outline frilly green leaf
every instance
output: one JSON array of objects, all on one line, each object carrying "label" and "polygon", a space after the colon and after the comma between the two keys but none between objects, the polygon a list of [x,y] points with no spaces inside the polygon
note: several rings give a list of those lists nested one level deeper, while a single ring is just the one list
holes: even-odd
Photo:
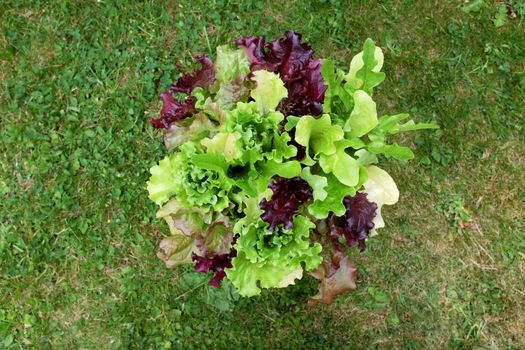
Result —
[{"label": "frilly green leaf", "polygon": [[318,200],[322,201],[327,198],[328,192],[324,189],[328,186],[328,182],[325,176],[315,175],[311,173],[311,167],[307,167],[303,168],[299,176],[308,183],[311,188],[312,186],[313,192],[313,196],[314,200]]},{"label": "frilly green leaf", "polygon": [[169,200],[178,190],[177,179],[175,172],[177,161],[177,154],[173,154],[165,157],[158,165],[153,166],[150,170],[151,175],[150,179],[147,183],[147,189],[149,193],[149,198],[157,204],[161,205]]},{"label": "frilly green leaf", "polygon": [[239,76],[249,74],[250,70],[250,64],[245,50],[241,49],[232,49],[226,45],[216,47],[217,54],[214,66],[216,79],[222,83],[228,83],[234,80]]},{"label": "frilly green leaf", "polygon": [[270,111],[275,111],[280,101],[288,96],[288,91],[284,85],[284,84],[277,74],[264,70],[259,70],[252,73],[253,75],[252,79],[256,82],[256,87],[252,90],[251,95],[254,100],[261,115],[265,115]]},{"label": "frilly green leaf", "polygon": [[232,269],[226,269],[226,274],[239,291],[241,296],[251,296],[260,294],[260,288],[271,288],[290,283],[290,279],[298,274],[298,269],[302,269],[303,262],[307,271],[317,267],[323,261],[320,253],[322,249],[319,243],[311,245],[308,239],[310,231],[315,225],[307,218],[303,216],[296,216],[292,228],[288,230],[281,227],[273,232],[267,230],[267,224],[261,220],[248,226],[242,227],[236,246],[238,253],[237,257],[232,260]]},{"label": "frilly green leaf", "polygon": [[328,184],[326,188],[326,191],[329,195],[323,200],[316,199],[312,204],[308,206],[308,212],[316,218],[319,219],[325,219],[331,211],[337,216],[342,216],[346,210],[343,202],[343,198],[348,195],[350,196],[354,196],[356,192],[355,188],[343,184],[332,174],[327,174],[326,177]]}]

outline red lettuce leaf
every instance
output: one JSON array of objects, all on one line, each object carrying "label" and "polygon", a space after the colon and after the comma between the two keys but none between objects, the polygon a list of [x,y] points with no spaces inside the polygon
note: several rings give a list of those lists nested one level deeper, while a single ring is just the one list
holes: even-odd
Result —
[{"label": "red lettuce leaf", "polygon": [[251,63],[251,71],[263,69],[278,73],[288,89],[288,96],[281,104],[280,110],[287,115],[295,115],[300,116],[308,114],[313,115],[318,115],[322,113],[322,104],[327,87],[324,83],[321,73],[321,61],[313,58],[313,49],[307,44],[301,42],[301,35],[292,31],[287,31],[284,38],[277,39],[267,44],[263,37],[248,36],[236,41],[237,45],[244,47]]},{"label": "red lettuce leaf", "polygon": [[238,254],[233,246],[235,244],[236,238],[235,238],[232,243],[231,249],[229,253],[220,255],[218,254],[209,254],[205,256],[197,255],[194,251],[192,254],[192,259],[195,263],[195,270],[198,272],[205,273],[214,272],[214,277],[210,280],[209,284],[217,288],[220,288],[220,283],[226,275],[224,270],[228,268],[232,268],[231,260]]},{"label": "red lettuce leaf", "polygon": [[152,126],[158,129],[164,128],[168,129],[170,125],[183,119],[187,118],[191,116],[196,112],[195,107],[196,99],[191,96],[187,97],[183,102],[181,102],[175,99],[170,91],[167,91],[161,94],[161,98],[163,103],[163,107],[160,113],[161,117],[157,119],[151,119]]},{"label": "red lettuce leaf", "polygon": [[236,40],[236,44],[245,48],[249,60],[251,64],[250,67],[252,71],[263,69],[274,71],[278,65],[272,66],[268,60],[267,54],[265,51],[266,43],[264,37],[246,36],[246,37]]},{"label": "red lettuce leaf", "polygon": [[313,277],[320,281],[318,287],[319,293],[312,297],[310,297],[308,302],[311,307],[321,301],[327,304],[331,304],[336,296],[343,294],[351,290],[356,290],[357,271],[356,266],[341,252],[335,251],[331,258],[325,259],[321,265],[311,273]]},{"label": "red lettuce leaf", "polygon": [[367,198],[367,194],[358,192],[353,198],[348,196],[343,199],[346,210],[345,214],[340,217],[336,216],[332,213],[329,219],[330,234],[332,238],[337,241],[340,237],[344,237],[348,246],[352,246],[358,244],[360,251],[364,251],[365,247],[365,240],[374,226],[373,220],[375,216],[378,207],[376,203],[370,202]]},{"label": "red lettuce leaf", "polygon": [[225,255],[230,252],[233,240],[233,233],[229,224],[229,218],[225,217],[212,223],[206,230],[198,234],[195,239],[195,244],[202,256],[208,256]]},{"label": "red lettuce leaf", "polygon": [[236,240],[232,233],[228,218],[222,220],[218,220],[209,226],[205,231],[198,234],[195,240],[195,244],[197,248],[196,252],[192,253],[191,257],[195,264],[195,271],[205,273],[213,272],[216,275],[209,281],[210,285],[219,288],[222,280],[225,276],[225,269],[233,267],[231,261],[236,255],[236,251],[234,247]]},{"label": "red lettuce leaf", "polygon": [[281,224],[287,229],[292,227],[293,221],[293,217],[298,211],[300,205],[313,199],[312,193],[312,189],[307,182],[300,178],[296,177],[290,179],[278,177],[268,185],[274,193],[268,202],[265,198],[260,202],[259,207],[264,211],[261,215],[262,220],[270,224],[269,230],[273,231],[277,225]]},{"label": "red lettuce leaf", "polygon": [[188,96],[182,101],[174,98],[173,93],[180,93],[190,95],[194,88],[198,87],[207,88],[213,84],[215,80],[215,71],[213,67],[213,61],[203,55],[197,55],[196,60],[200,62],[202,67],[192,74],[186,74],[179,78],[175,84],[170,87],[171,88],[160,95],[163,103],[163,107],[160,113],[160,118],[151,120],[152,126],[158,129],[164,128],[168,129],[171,124],[192,116],[196,112],[195,108],[196,98]]},{"label": "red lettuce leaf", "polygon": [[203,66],[192,74],[186,74],[179,78],[177,82],[169,90],[175,93],[179,92],[181,93],[190,94],[194,88],[198,87],[207,88],[213,84],[215,80],[215,72],[212,60],[203,55],[196,56],[196,60]]}]

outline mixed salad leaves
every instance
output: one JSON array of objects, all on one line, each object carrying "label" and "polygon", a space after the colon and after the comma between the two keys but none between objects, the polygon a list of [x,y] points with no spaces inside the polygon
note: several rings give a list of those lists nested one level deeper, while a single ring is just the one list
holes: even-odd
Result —
[{"label": "mixed salad leaves", "polygon": [[301,41],[301,34],[289,31],[283,37],[267,43],[263,37],[248,36],[236,41],[237,47],[218,46],[214,62],[206,56],[196,56],[201,67],[192,74],[183,75],[161,97],[163,105],[159,118],[152,120],[153,127],[165,130],[164,140],[169,154],[152,168],[147,187],[151,200],[160,206],[156,216],[167,222],[171,235],[161,241],[158,255],[169,268],[186,263],[194,263],[196,271],[213,274],[210,284],[219,288],[224,278],[228,278],[242,296],[249,297],[261,294],[261,288],[282,288],[294,283],[308,272],[319,281],[319,293],[309,301],[331,303],[336,296],[356,288],[356,268],[345,254],[345,250],[355,246],[363,252],[368,238],[385,225],[381,215],[382,205],[395,205],[400,195],[392,177],[377,165],[382,156],[405,161],[415,157],[409,147],[387,142],[387,137],[404,131],[437,128],[436,124],[407,122],[408,114],[378,116],[377,107],[372,98],[375,89],[386,77],[382,70],[384,55],[371,39],[366,40],[362,51],[352,58],[348,72],[337,68],[331,60],[314,58],[312,47]]}]

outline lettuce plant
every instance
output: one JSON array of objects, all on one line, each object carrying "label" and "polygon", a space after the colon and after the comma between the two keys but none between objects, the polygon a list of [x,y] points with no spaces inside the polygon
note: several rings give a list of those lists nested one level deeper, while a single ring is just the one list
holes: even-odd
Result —
[{"label": "lettuce plant", "polygon": [[348,72],[336,67],[331,60],[315,58],[313,49],[301,40],[301,34],[290,31],[283,37],[267,43],[263,37],[247,36],[236,41],[237,47],[221,46],[217,48],[215,60],[197,55],[201,67],[191,74],[184,75],[160,96],[163,104],[159,118],[152,120],[153,127],[165,130],[166,157],[152,167],[147,187],[151,200],[160,206],[157,216],[167,221],[171,234],[161,241],[158,255],[169,268],[192,262],[197,272],[212,274],[210,284],[219,288],[224,277],[229,279],[241,296],[250,297],[260,294],[262,288],[284,288],[309,273],[319,281],[319,294],[310,298],[310,303],[331,303],[335,297],[356,288],[357,269],[344,252],[350,248],[365,250],[367,240],[386,224],[380,214],[383,205],[394,205],[400,195],[392,177],[377,165],[383,157],[405,161],[415,157],[409,147],[387,142],[388,136],[405,131],[436,128],[435,124],[414,122],[405,114],[379,116],[378,107],[372,98],[375,90],[386,77],[382,70],[384,54],[371,39],[366,40],[362,51],[352,58]]}]

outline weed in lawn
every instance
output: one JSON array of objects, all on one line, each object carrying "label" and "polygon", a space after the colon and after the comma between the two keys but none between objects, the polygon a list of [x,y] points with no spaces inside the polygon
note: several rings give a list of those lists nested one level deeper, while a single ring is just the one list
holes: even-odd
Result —
[{"label": "weed in lawn", "polygon": [[445,199],[445,201],[441,204],[440,208],[443,212],[447,218],[449,225],[449,239],[454,239],[454,236],[458,234],[463,234],[463,230],[467,224],[471,219],[467,211],[464,207],[463,201],[460,195],[453,195]]}]

